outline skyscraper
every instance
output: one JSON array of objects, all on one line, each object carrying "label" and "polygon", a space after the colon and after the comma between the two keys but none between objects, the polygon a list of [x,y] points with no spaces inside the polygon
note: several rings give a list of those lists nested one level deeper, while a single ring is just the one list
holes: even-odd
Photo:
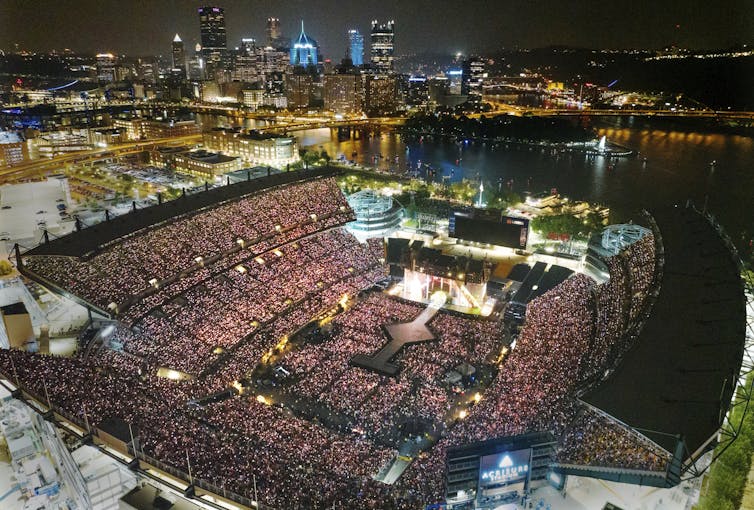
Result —
[{"label": "skyscraper", "polygon": [[351,59],[354,66],[359,66],[363,65],[364,47],[364,38],[357,29],[352,29],[348,31],[348,58]]},{"label": "skyscraper", "polygon": [[267,18],[266,27],[266,31],[267,39],[266,44],[270,46],[275,47],[280,39],[281,35],[280,28],[280,22],[278,18]]},{"label": "skyscraper", "polygon": [[371,61],[377,72],[385,74],[394,72],[394,21],[390,21],[384,24],[380,24],[377,20],[373,20],[371,31]]},{"label": "skyscraper", "polygon": [[305,34],[303,19],[301,25],[301,31],[299,37],[290,49],[290,64],[296,66],[301,65],[299,66],[317,65],[318,61],[318,49],[317,42]]},{"label": "skyscraper", "polygon": [[470,101],[480,101],[483,93],[483,83],[485,78],[487,78],[487,73],[485,73],[485,64],[484,60],[478,57],[471,57],[463,62],[462,73],[462,81],[461,94],[466,95]]},{"label": "skyscraper", "polygon": [[183,73],[184,77],[186,73],[186,56],[183,42],[178,34],[176,34],[172,42],[172,64],[174,69],[180,69]]},{"label": "skyscraper", "polygon": [[200,30],[202,51],[204,58],[205,64],[209,70],[213,70],[219,66],[224,61],[227,54],[227,44],[226,29],[224,15],[224,9],[220,7],[210,6],[199,7]]}]

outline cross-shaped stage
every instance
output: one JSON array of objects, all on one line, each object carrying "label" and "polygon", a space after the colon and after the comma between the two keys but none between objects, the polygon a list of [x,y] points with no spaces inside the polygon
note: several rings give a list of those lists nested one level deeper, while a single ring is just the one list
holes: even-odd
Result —
[{"label": "cross-shaped stage", "polygon": [[359,354],[350,359],[350,364],[389,376],[395,376],[401,367],[391,361],[405,346],[437,340],[435,336],[426,325],[439,309],[437,305],[431,304],[411,322],[384,325],[383,328],[390,341],[373,355]]}]

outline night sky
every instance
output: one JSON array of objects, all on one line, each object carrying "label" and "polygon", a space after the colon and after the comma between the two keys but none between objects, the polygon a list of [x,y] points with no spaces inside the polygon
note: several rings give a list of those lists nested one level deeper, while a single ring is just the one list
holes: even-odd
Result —
[{"label": "night sky", "polygon": [[[371,18],[396,20],[396,53],[424,52],[445,53],[487,51],[508,47],[532,48],[553,45],[564,45],[597,48],[660,48],[674,43],[689,48],[723,48],[737,44],[754,43],[754,0],[699,1],[695,0],[463,0],[377,0],[225,0],[214,4],[225,7],[229,46],[237,46],[242,36],[264,40],[264,22],[269,15],[280,18],[285,35],[296,36],[302,17],[309,35],[317,39],[325,56],[338,61],[344,54],[346,29],[357,28],[367,35]],[[169,54],[172,37],[177,31],[190,49],[199,39],[197,7],[208,3],[191,0],[0,0],[0,49],[12,49],[15,42],[23,49],[38,51],[67,48],[88,53],[109,51],[134,55]]]}]

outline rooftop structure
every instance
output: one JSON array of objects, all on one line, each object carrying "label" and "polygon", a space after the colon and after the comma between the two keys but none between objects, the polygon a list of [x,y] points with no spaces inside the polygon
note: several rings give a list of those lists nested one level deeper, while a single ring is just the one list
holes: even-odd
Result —
[{"label": "rooftop structure", "polygon": [[301,31],[298,37],[290,49],[290,64],[296,66],[302,66],[317,65],[319,60],[318,53],[320,52],[316,41],[305,33],[303,19],[301,22]]}]

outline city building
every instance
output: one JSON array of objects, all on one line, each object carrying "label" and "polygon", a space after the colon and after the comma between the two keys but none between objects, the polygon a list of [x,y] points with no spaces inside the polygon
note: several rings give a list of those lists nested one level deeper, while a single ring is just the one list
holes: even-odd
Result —
[{"label": "city building", "polygon": [[179,153],[174,156],[174,171],[194,175],[208,179],[213,179],[227,173],[241,169],[241,161],[239,158],[202,150]]},{"label": "city building", "polygon": [[361,75],[357,72],[330,74],[324,76],[323,81],[323,90],[324,108],[329,111],[340,114],[355,114],[363,111],[364,93],[363,80]]},{"label": "city building", "polygon": [[200,128],[194,120],[188,120],[180,121],[172,119],[151,119],[140,117],[135,118],[114,118],[112,122],[114,128],[119,130],[124,141],[133,141],[145,139],[150,139],[186,136],[200,133]]},{"label": "city building", "polygon": [[294,66],[316,66],[319,62],[317,41],[306,35],[304,28],[304,24],[302,19],[301,24],[301,31],[296,41],[290,49],[290,64]]},{"label": "city building", "polygon": [[377,20],[373,20],[371,27],[371,62],[378,73],[388,74],[394,72],[394,21],[389,21],[381,25]]},{"label": "city building", "polygon": [[26,143],[20,135],[12,132],[0,131],[0,167],[9,166],[21,163],[29,159],[29,153]]},{"label": "city building", "polygon": [[50,158],[63,154],[91,150],[93,147],[89,137],[85,130],[75,130],[70,132],[60,131],[44,133],[40,136],[30,140],[30,152],[32,159],[45,157]]},{"label": "city building", "polygon": [[248,107],[253,110],[255,110],[259,107],[264,104],[264,99],[265,91],[262,89],[246,89],[242,91],[242,101],[243,105]]},{"label": "city building", "polygon": [[198,9],[199,14],[202,55],[204,59],[204,64],[209,71],[207,74],[213,76],[215,70],[222,67],[226,64],[227,54],[227,38],[224,12],[224,8],[213,6],[205,6]]},{"label": "city building", "polygon": [[177,32],[172,42],[172,61],[173,69],[180,70],[185,79],[186,73],[186,56],[185,51],[184,44]]},{"label": "city building", "polygon": [[352,29],[348,31],[348,36],[347,57],[350,58],[354,66],[363,66],[364,48],[364,38],[358,29]]},{"label": "city building", "polygon": [[395,112],[401,105],[398,77],[394,75],[365,75],[364,92],[364,110],[369,116],[389,115]]},{"label": "city building", "polygon": [[210,150],[238,157],[247,165],[256,165],[269,166],[281,168],[298,161],[300,157],[298,151],[297,141],[295,137],[271,133],[263,133],[255,131],[245,132],[237,128],[231,129],[216,128],[203,134],[203,146]]},{"label": "city building", "polygon": [[471,57],[463,62],[462,71],[462,77],[461,94],[468,96],[468,100],[473,101],[480,101],[483,93],[483,85],[484,81],[487,77],[485,70],[485,64],[484,60],[478,57]]},{"label": "city building", "polygon": [[97,78],[99,82],[110,83],[117,80],[116,71],[118,61],[115,55],[108,53],[101,53],[96,55],[96,66]]},{"label": "city building", "polygon": [[188,146],[182,145],[184,146],[160,146],[153,149],[149,154],[149,161],[150,165],[160,168],[163,168],[171,170],[175,170],[175,156],[191,151]]},{"label": "city building", "polygon": [[275,47],[279,42],[281,38],[280,20],[278,18],[268,17],[266,23],[266,34],[267,38],[266,42],[268,46]]},{"label": "city building", "polygon": [[288,104],[286,95],[282,93],[275,93],[265,92],[263,99],[263,105],[283,109],[287,108]]},{"label": "city building", "polygon": [[313,104],[314,92],[315,78],[311,73],[307,72],[302,68],[299,67],[294,69],[294,72],[285,74],[285,90],[287,101],[287,105],[289,109],[306,108]]},{"label": "city building", "polygon": [[253,83],[263,80],[262,69],[262,62],[263,54],[257,46],[255,38],[243,38],[241,44],[235,57],[233,71],[233,80],[242,82]]},{"label": "city building", "polygon": [[193,54],[190,59],[188,63],[188,75],[191,80],[200,80],[204,79],[204,57],[203,59],[201,44],[197,43]]},{"label": "city building", "polygon": [[96,147],[105,147],[121,143],[123,139],[119,129],[115,128],[98,128],[91,131],[90,135],[92,144]]},{"label": "city building", "polygon": [[426,76],[410,76],[408,80],[406,98],[406,105],[414,107],[427,107],[429,103],[429,84]]}]

